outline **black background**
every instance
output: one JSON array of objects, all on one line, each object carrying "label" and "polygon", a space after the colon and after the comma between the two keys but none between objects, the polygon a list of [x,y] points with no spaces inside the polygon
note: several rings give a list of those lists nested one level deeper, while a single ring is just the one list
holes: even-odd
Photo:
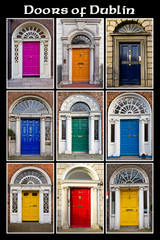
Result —
[{"label": "black background", "polygon": [[[97,239],[115,239],[119,238],[128,239],[133,238],[160,239],[160,193],[160,149],[159,144],[160,140],[159,136],[160,132],[160,80],[160,12],[158,1],[149,0],[147,1],[115,1],[107,0],[77,1],[66,1],[62,0],[54,1],[38,1],[34,3],[33,1],[5,1],[1,1],[0,16],[0,107],[1,111],[0,118],[0,239],[13,239],[11,238],[19,239],[23,238],[28,239],[54,239],[58,240],[63,239],[74,239],[78,237],[86,239],[88,238]],[[6,76],[7,62],[6,47],[6,18],[66,18],[79,18],[81,15],[73,15],[68,13],[67,15],[51,15],[53,14],[45,15],[24,15],[24,5],[32,5],[35,7],[46,8],[69,8],[69,13],[72,8],[87,7],[87,14],[83,17],[100,18],[154,18],[154,30],[153,34],[154,46],[153,64],[154,76],[154,86],[153,90],[154,98],[153,110],[154,120],[154,157],[153,161],[154,171],[154,181],[153,190],[154,200],[153,204],[154,224],[153,234],[148,233],[146,234],[127,234],[129,233],[121,234],[92,234],[39,234],[6,234],[6,222],[7,224],[6,213],[7,202],[6,193],[6,119]],[[135,15],[103,15],[99,14],[95,15],[89,15],[89,6],[93,4],[106,8],[110,5],[116,7],[117,5],[135,8]],[[56,86],[56,81],[53,85]]]}]

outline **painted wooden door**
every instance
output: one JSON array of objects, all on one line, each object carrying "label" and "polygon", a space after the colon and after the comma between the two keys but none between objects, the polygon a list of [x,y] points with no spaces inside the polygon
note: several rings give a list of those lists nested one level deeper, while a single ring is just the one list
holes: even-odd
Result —
[{"label": "painted wooden door", "polygon": [[89,77],[90,70],[90,66],[89,68],[90,62],[90,49],[72,49],[72,81],[89,81],[90,75]]},{"label": "painted wooden door", "polygon": [[129,189],[131,190],[125,189],[127,190],[121,190],[120,193],[121,197],[120,198],[121,203],[120,204],[120,225],[123,226],[138,226],[139,222],[139,211],[138,194],[138,189]]},{"label": "painted wooden door", "polygon": [[22,221],[39,221],[39,192],[37,191],[23,191],[22,194]]},{"label": "painted wooden door", "polygon": [[121,120],[120,123],[120,154],[123,155],[139,155],[139,120]]},{"label": "painted wooden door", "polygon": [[70,207],[71,205],[70,215],[71,223],[71,227],[90,227],[91,225],[91,199],[90,189],[84,188],[71,188],[70,195],[71,202]]},{"label": "painted wooden door", "polygon": [[23,42],[23,76],[39,76],[40,74],[40,42]]},{"label": "painted wooden door", "polygon": [[140,48],[140,44],[138,43],[125,44],[127,43],[123,44],[120,44],[120,85],[140,85],[141,83],[141,63]]},{"label": "painted wooden door", "polygon": [[72,121],[72,151],[88,152],[88,118],[73,118]]},{"label": "painted wooden door", "polygon": [[21,122],[21,154],[24,155],[40,155],[40,120],[38,119],[22,119]]}]

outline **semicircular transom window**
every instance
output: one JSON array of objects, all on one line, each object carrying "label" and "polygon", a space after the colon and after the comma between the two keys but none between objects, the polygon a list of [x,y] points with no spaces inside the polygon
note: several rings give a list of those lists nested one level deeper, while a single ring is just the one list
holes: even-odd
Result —
[{"label": "semicircular transom window", "polygon": [[85,103],[81,102],[77,102],[79,103],[74,103],[76,104],[72,105],[71,110],[72,112],[79,111],[88,111],[86,112],[90,111],[90,107]]},{"label": "semicircular transom window", "polygon": [[89,174],[86,170],[80,169],[73,171],[66,176],[66,180],[92,180],[91,176]]},{"label": "semicircular transom window", "polygon": [[91,41],[87,36],[83,35],[78,35],[73,38],[71,43],[74,44],[91,44]]},{"label": "semicircular transom window", "polygon": [[133,97],[125,97],[123,98],[116,103],[113,109],[113,113],[116,114],[137,114],[148,113],[147,107],[142,101],[137,98]]},{"label": "semicircular transom window", "polygon": [[113,184],[134,184],[145,183],[145,178],[143,176],[138,170],[130,168],[128,168],[123,170],[122,170],[116,175],[114,179]]},{"label": "semicircular transom window", "polygon": [[39,28],[35,26],[28,26],[23,28],[18,32],[17,37],[17,38],[28,39],[35,39],[42,38],[46,38],[45,33]]},{"label": "semicircular transom window", "polygon": [[117,27],[114,32],[121,33],[142,33],[146,32],[144,30],[139,24],[135,23],[127,23],[123,24]]},{"label": "semicircular transom window", "polygon": [[25,113],[30,114],[32,113],[37,114],[44,113],[48,113],[48,110],[44,104],[39,101],[38,101],[34,99],[26,99],[22,101],[15,106],[13,110],[13,113]]},{"label": "semicircular transom window", "polygon": [[47,184],[47,180],[46,179],[42,174],[42,173],[39,172],[34,170],[28,170],[24,171],[17,176],[14,182],[14,184]]}]

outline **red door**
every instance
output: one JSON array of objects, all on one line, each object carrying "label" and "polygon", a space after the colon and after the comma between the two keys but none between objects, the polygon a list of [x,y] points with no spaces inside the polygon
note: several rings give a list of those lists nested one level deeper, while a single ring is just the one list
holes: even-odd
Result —
[{"label": "red door", "polygon": [[23,76],[39,76],[40,74],[40,42],[23,42]]},{"label": "red door", "polygon": [[91,207],[90,198],[90,189],[86,188],[72,188],[70,192],[71,205],[71,212],[70,210],[71,216],[71,227],[90,227],[91,225],[91,212],[90,205]]}]

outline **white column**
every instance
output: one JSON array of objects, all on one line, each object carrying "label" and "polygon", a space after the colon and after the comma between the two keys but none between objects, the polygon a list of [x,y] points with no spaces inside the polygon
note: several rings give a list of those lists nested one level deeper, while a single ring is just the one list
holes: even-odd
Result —
[{"label": "white column", "polygon": [[93,50],[94,52],[94,48],[95,47],[91,46],[90,51],[90,84],[93,84],[94,78],[93,80],[94,68],[94,55]]},{"label": "white column", "polygon": [[21,223],[22,221],[22,191],[18,189],[18,223]]},{"label": "white column", "polygon": [[63,229],[67,229],[69,228],[68,221],[68,187],[64,187],[63,190],[62,205],[62,209],[63,223]]},{"label": "white column", "polygon": [[43,196],[44,190],[40,190],[39,193],[39,223],[44,223],[43,214],[44,214],[43,211]]},{"label": "white column", "polygon": [[99,154],[102,154],[102,138],[101,140],[102,136],[102,129],[101,125],[103,125],[101,123],[102,119],[101,118],[101,114],[99,117],[99,134],[98,132],[99,136]]},{"label": "white column", "polygon": [[115,190],[115,229],[120,229],[120,190],[121,189],[117,188]]},{"label": "white column", "polygon": [[69,84],[72,84],[72,49],[70,46],[69,51],[69,62],[68,67],[69,69],[68,68],[69,74]]},{"label": "white column", "polygon": [[67,119],[66,122],[66,147],[65,154],[71,154],[72,153],[71,146],[72,135],[71,122],[71,116],[67,116],[66,119]]},{"label": "white column", "polygon": [[90,136],[89,137],[90,141],[89,148],[89,154],[95,154],[94,139],[94,116],[90,116],[90,128],[89,132]]},{"label": "white column", "polygon": [[19,78],[22,78],[23,72],[22,73],[23,69],[23,64],[22,66],[23,62],[23,51],[22,47],[23,43],[22,41],[19,41],[19,45],[18,56],[19,60],[17,61],[19,61],[19,65],[18,69],[19,71],[19,75],[18,73]]},{"label": "white column", "polygon": [[115,119],[115,149],[114,156],[120,157],[118,156],[120,156],[120,120],[119,119]]},{"label": "white column", "polygon": [[41,41],[40,44],[40,76],[41,78],[44,77],[44,41]]},{"label": "white column", "polygon": [[98,223],[98,196],[97,187],[93,187],[93,208],[92,212],[93,210],[93,215],[92,228],[97,229],[99,228]]},{"label": "white column", "polygon": [[45,117],[42,116],[41,121],[40,119],[40,123],[41,127],[40,125],[41,132],[40,130],[41,134],[40,144],[41,148],[40,153],[42,156],[45,155]]},{"label": "white column", "polygon": [[20,156],[20,144],[21,146],[20,141],[21,137],[20,124],[20,118],[18,115],[16,118],[16,153],[15,154],[16,156]]},{"label": "white column", "polygon": [[144,198],[143,187],[140,187],[139,190],[139,229],[143,229],[144,227]]},{"label": "white column", "polygon": [[144,122],[145,120],[144,119],[140,119],[139,122],[139,154],[141,157],[144,152],[145,154],[144,147]]}]

